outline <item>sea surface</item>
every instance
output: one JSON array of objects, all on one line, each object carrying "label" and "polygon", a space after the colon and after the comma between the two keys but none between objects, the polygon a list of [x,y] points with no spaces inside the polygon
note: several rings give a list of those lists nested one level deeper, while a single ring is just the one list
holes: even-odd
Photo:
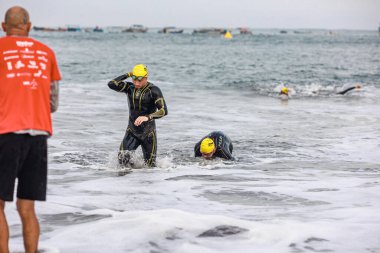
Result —
[{"label": "sea surface", "polygon": [[[151,31],[147,34],[66,32],[32,32],[31,36],[49,45],[56,53],[63,79],[60,83],[60,107],[53,116],[54,136],[49,139],[49,181],[47,202],[37,202],[37,210],[41,225],[40,247],[53,247],[64,253],[130,252],[135,253],[219,253],[223,252],[298,253],[309,252],[380,253],[380,37],[376,31],[344,31],[311,30],[282,34],[277,30],[253,30],[253,35],[235,35],[231,41],[220,36],[192,35],[188,30],[183,34],[161,34]],[[170,114],[156,121],[158,137],[158,166],[154,169],[143,167],[140,147],[134,157],[139,167],[126,174],[117,165],[117,152],[128,123],[127,97],[107,88],[108,81],[130,70],[138,63],[147,64],[149,71],[149,80],[162,89]],[[193,149],[196,142],[213,130],[221,130],[233,140],[235,161],[214,160],[210,161],[194,158]],[[21,225],[13,202],[6,207],[11,236],[11,249],[17,250],[22,244]],[[291,99],[283,101],[277,95],[284,83],[291,89]],[[335,93],[356,83],[363,87],[340,96]]]}]

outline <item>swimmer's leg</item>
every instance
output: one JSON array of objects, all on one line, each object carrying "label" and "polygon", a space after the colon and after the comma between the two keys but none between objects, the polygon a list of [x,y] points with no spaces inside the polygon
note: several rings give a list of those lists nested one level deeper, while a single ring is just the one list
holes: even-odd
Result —
[{"label": "swimmer's leg", "polygon": [[157,144],[156,131],[154,130],[153,129],[143,141],[141,144],[145,162],[147,166],[151,167],[155,167],[156,166],[156,162]]},{"label": "swimmer's leg", "polygon": [[119,164],[124,166],[133,165],[130,161],[131,155],[138,147],[140,145],[140,141],[129,131],[127,130],[119,149],[118,158]]}]

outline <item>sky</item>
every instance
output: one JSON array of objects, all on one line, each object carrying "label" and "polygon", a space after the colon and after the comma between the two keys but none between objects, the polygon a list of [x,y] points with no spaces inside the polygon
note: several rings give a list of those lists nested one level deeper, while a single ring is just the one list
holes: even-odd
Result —
[{"label": "sky", "polygon": [[380,26],[380,0],[106,0],[0,0],[0,13],[2,22],[6,11],[10,6],[21,5],[29,11],[32,23],[37,26],[49,26],[53,27],[70,25],[89,26],[128,26],[132,24],[140,24],[150,27],[177,26],[186,28],[211,27],[233,28],[238,27],[263,28],[287,28],[291,29],[304,28],[375,30]]}]

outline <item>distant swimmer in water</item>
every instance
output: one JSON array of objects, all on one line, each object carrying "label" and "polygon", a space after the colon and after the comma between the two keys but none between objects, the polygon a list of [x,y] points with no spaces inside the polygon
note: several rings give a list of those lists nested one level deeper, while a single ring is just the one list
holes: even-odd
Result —
[{"label": "distant swimmer in water", "polygon": [[279,95],[280,99],[285,100],[289,99],[289,88],[285,86],[281,88]]},{"label": "distant swimmer in water", "polygon": [[231,142],[230,138],[223,133],[219,131],[214,131],[204,137],[195,145],[194,149],[195,157],[199,157],[201,156],[206,159],[211,159],[216,157],[225,158],[223,159],[233,160],[232,154],[233,148],[232,142]]},{"label": "distant swimmer in water", "polygon": [[288,95],[289,93],[289,89],[286,87],[282,87],[281,92],[280,90],[280,95]]},{"label": "distant swimmer in water", "polygon": [[[134,67],[133,71],[122,75],[112,80],[108,84],[109,88],[119,92],[123,92],[127,95],[129,104],[129,123],[119,151],[118,158],[120,164],[126,166],[134,164],[130,164],[131,153],[137,149],[141,144],[145,162],[149,167],[154,167],[156,163],[157,142],[155,120],[163,117],[168,114],[167,106],[162,93],[159,88],[148,81],[148,71],[146,66],[139,64]],[[132,82],[122,81],[130,77],[132,78]],[[121,111],[125,111],[122,107]]]},{"label": "distant swimmer in water", "polygon": [[345,89],[342,91],[335,93],[339,95],[343,95],[352,90],[356,89],[358,90],[362,88],[363,87],[359,84],[356,84],[358,85],[352,86],[350,87]]},{"label": "distant swimmer in water", "polygon": [[278,96],[279,96],[281,100],[288,100],[290,97],[290,89],[288,87],[284,86],[283,86],[278,94]]}]

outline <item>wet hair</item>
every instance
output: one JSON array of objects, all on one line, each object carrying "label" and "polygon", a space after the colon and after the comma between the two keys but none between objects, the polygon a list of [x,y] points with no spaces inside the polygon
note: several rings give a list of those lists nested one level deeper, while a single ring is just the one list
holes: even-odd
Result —
[{"label": "wet hair", "polygon": [[4,22],[7,26],[13,27],[17,27],[21,25],[25,25],[29,23],[30,22],[29,17],[29,13],[23,8],[19,6],[15,6],[8,9],[5,15]]}]

